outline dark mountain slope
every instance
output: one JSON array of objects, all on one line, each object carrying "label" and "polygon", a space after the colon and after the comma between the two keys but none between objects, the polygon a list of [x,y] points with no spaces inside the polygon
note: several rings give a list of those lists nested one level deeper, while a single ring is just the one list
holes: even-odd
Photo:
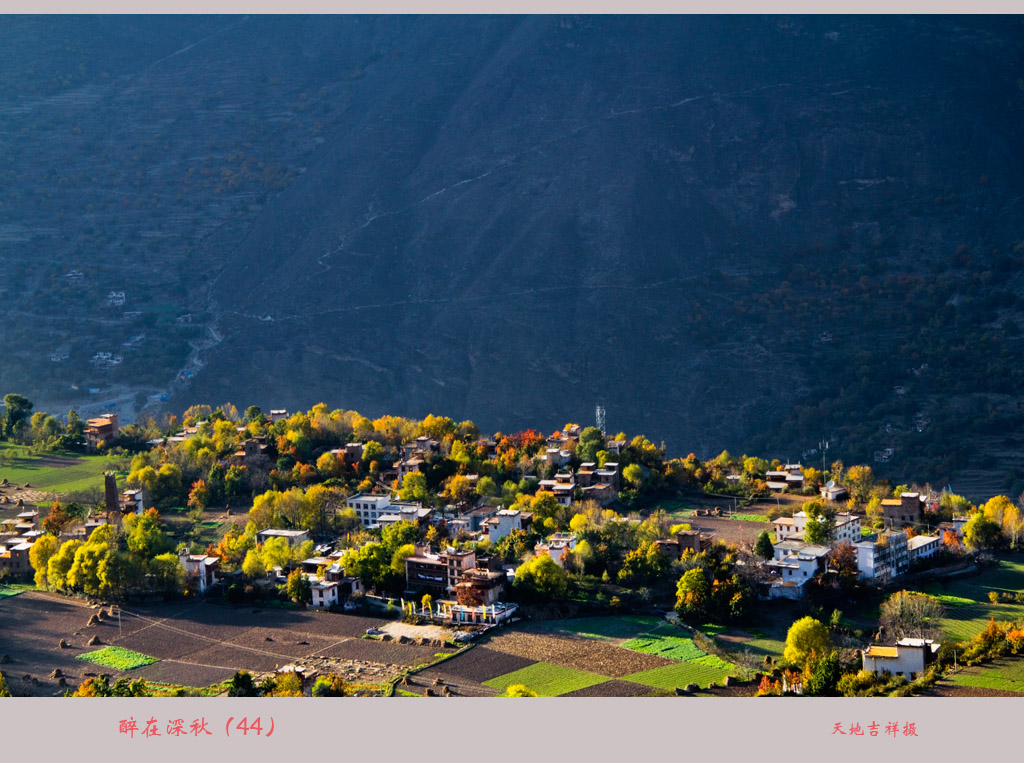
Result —
[{"label": "dark mountain slope", "polygon": [[[773,428],[803,395],[820,387],[835,346],[814,344],[824,330],[846,345],[839,366],[848,368],[862,347],[890,352],[913,337],[912,326],[889,325],[884,336],[847,317],[836,320],[813,303],[753,321],[761,297],[802,270],[808,278],[867,266],[932,278],[962,244],[983,255],[1020,240],[1020,24],[971,19],[529,19],[415,21],[391,32],[391,49],[367,68],[346,118],[333,128],[310,167],[256,222],[216,286],[227,338],[197,382],[200,392],[302,405],[324,398],[371,413],[441,411],[478,420],[487,427],[558,426],[563,418],[589,419],[595,401],[606,401],[613,425],[663,438],[677,449],[743,447],[755,433]],[[789,448],[793,456],[863,413],[851,408],[771,446]],[[909,372],[867,362],[883,399]]]},{"label": "dark mountain slope", "polygon": [[[3,320],[12,358],[0,380],[49,402],[80,405],[68,384],[137,397],[172,391],[172,409],[201,400],[303,406],[322,401],[373,415],[441,413],[474,419],[487,430],[588,422],[598,399],[606,403],[610,427],[664,439],[673,451],[754,450],[795,458],[830,435],[834,454],[853,462],[893,448],[891,460],[878,466],[900,476],[946,479],[966,469],[1015,481],[1020,381],[1024,75],[1021,19],[981,17],[387,17],[180,18],[164,26],[136,19],[86,19],[73,57],[66,50],[76,19],[28,19],[6,33],[15,62],[34,44],[41,59],[59,61],[47,89],[14,68],[0,92],[0,137],[8,146],[0,235],[10,309]],[[141,303],[146,338],[118,370],[91,370],[86,359],[141,332],[101,305],[108,288],[129,288],[129,311]],[[40,374],[33,354],[65,342],[71,359]],[[76,334],[49,316],[53,297],[75,306]],[[86,269],[86,287],[50,286],[77,265]],[[59,72],[78,62],[87,73],[65,85]]]}]

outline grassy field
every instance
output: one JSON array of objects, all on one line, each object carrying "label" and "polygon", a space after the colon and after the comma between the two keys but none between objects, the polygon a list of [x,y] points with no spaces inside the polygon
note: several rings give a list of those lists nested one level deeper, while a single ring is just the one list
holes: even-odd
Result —
[{"label": "grassy field", "polygon": [[665,621],[655,616],[633,615],[607,616],[577,618],[537,623],[536,630],[554,635],[568,635],[600,640],[629,639],[654,628]]},{"label": "grassy field", "polygon": [[733,666],[713,658],[716,662],[683,661],[678,664],[654,669],[626,676],[622,680],[629,681],[664,690],[671,691],[678,687],[684,687],[692,682],[705,689],[711,682],[719,683],[730,674]]},{"label": "grassy field", "polygon": [[543,662],[538,662],[527,667],[483,682],[487,686],[503,691],[513,684],[523,684],[540,696],[549,697],[558,696],[607,681],[608,677]]},{"label": "grassy field", "polygon": [[946,604],[946,613],[940,624],[946,637],[965,641],[983,630],[992,617],[998,622],[1009,621],[1024,622],[1024,604],[1012,603],[1002,603],[993,604],[988,601],[988,591],[1010,592],[1015,593],[1024,589],[1024,563],[1018,555],[1000,557],[998,566],[987,569],[979,575],[970,578],[943,583],[934,583],[923,588],[924,592],[937,597]]},{"label": "grassy field", "polygon": [[35,590],[35,586],[31,584],[0,584],[0,599],[10,596],[14,596],[24,592],[25,591]]},{"label": "grassy field", "polygon": [[706,652],[697,647],[691,639],[674,636],[666,636],[654,634],[646,634],[621,644],[622,647],[646,654],[651,654],[669,659],[686,661],[705,656]]},{"label": "grassy field", "polygon": [[[13,459],[10,463],[0,466],[0,479],[6,478],[12,483],[19,485],[30,484],[34,488],[58,494],[64,494],[77,491],[103,487],[103,473],[107,457],[98,455],[63,454],[59,455],[30,455]],[[10,446],[1,446],[1,453]]]},{"label": "grassy field", "polygon": [[78,655],[78,659],[86,660],[112,669],[129,670],[158,662],[157,658],[150,657],[146,655],[116,646],[108,646],[98,650]]},{"label": "grassy field", "polygon": [[766,523],[770,522],[769,517],[766,515],[751,514],[743,513],[736,513],[730,516],[730,519],[741,521],[756,522]]},{"label": "grassy field", "polygon": [[994,689],[1024,694],[1024,659],[1018,658],[1008,658],[999,660],[988,665],[965,669],[948,678],[950,684],[987,689]]}]

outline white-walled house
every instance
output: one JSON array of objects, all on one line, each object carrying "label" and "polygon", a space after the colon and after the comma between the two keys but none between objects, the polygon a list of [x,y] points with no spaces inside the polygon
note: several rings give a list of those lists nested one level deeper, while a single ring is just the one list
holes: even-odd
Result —
[{"label": "white-walled house", "polygon": [[894,577],[904,573],[909,566],[909,555],[906,531],[894,531],[886,530],[853,544],[857,554],[858,569],[865,579]]},{"label": "white-walled house", "polygon": [[913,638],[904,638],[897,642],[895,646],[880,646],[872,645],[862,652],[863,670],[879,674],[887,672],[894,676],[901,675],[913,681],[934,659],[941,645],[929,639]]},{"label": "white-walled house", "polygon": [[364,527],[376,526],[380,517],[386,514],[395,513],[391,509],[391,503],[390,496],[361,493],[358,493],[346,499],[346,507],[354,510]]},{"label": "white-walled house", "polygon": [[780,573],[780,579],[773,583],[769,591],[769,598],[798,598],[803,595],[803,586],[824,568],[830,549],[825,546],[811,546],[798,541],[788,540],[775,547],[775,558],[767,564]]},{"label": "white-walled house", "polygon": [[911,562],[917,559],[925,559],[937,554],[941,547],[941,540],[938,536],[918,535],[909,539],[907,543],[909,558]]},{"label": "white-walled house", "polygon": [[487,535],[487,537],[491,544],[496,544],[498,541],[507,536],[514,530],[522,530],[521,512],[519,510],[507,509],[501,509],[483,522]]},{"label": "white-walled house", "polygon": [[335,606],[339,603],[339,583],[335,581],[317,581],[311,585],[312,595],[312,606],[326,609]]}]

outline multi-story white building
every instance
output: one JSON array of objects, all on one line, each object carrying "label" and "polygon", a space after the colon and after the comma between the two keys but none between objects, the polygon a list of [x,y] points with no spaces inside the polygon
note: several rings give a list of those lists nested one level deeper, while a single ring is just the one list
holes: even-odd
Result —
[{"label": "multi-story white building", "polygon": [[908,568],[910,562],[906,531],[897,531],[885,530],[852,545],[856,548],[858,568],[863,577],[869,579],[894,577],[904,573]]},{"label": "multi-story white building", "polygon": [[392,513],[390,496],[363,493],[359,493],[346,499],[346,506],[354,510],[365,528],[376,526],[381,516]]}]

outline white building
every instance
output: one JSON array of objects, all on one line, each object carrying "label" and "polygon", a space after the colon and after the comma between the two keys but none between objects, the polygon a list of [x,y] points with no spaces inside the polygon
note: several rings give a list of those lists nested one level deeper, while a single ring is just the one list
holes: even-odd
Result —
[{"label": "white building", "polygon": [[180,565],[185,569],[186,582],[188,586],[198,591],[200,595],[205,594],[208,589],[217,582],[217,568],[221,559],[215,556],[199,555],[192,555],[184,553],[179,556]]},{"label": "white building", "polygon": [[860,516],[850,513],[840,513],[836,515],[834,522],[834,540],[836,544],[848,541],[851,543],[856,543],[862,540],[862,529]]},{"label": "white building", "polygon": [[325,609],[335,606],[339,603],[339,583],[335,581],[318,581],[312,584],[312,606]]},{"label": "white building", "polygon": [[261,531],[257,533],[257,537],[260,543],[264,543],[271,538],[280,537],[285,538],[291,547],[309,540],[309,532],[305,530],[272,529],[274,528]]},{"label": "white building", "polygon": [[535,545],[534,551],[536,555],[547,555],[551,557],[559,567],[563,567],[566,554],[575,550],[577,541],[575,533],[556,533],[549,538],[548,543],[539,543]]},{"label": "white building", "polygon": [[907,570],[910,561],[906,533],[902,531],[890,531],[886,530],[853,544],[857,554],[858,569],[863,577],[867,579],[896,577]]},{"label": "white building", "polygon": [[379,518],[386,514],[395,513],[391,508],[390,496],[371,494],[359,493],[346,499],[346,506],[354,510],[365,528],[373,527],[379,525]]},{"label": "white building", "polygon": [[938,536],[918,535],[911,538],[907,541],[907,545],[909,556],[911,562],[917,559],[925,559],[937,554],[941,547],[941,540]]},{"label": "white building", "polygon": [[497,512],[494,516],[490,517],[483,522],[488,539],[492,545],[508,535],[514,530],[522,530],[521,513],[519,510],[503,509]]},{"label": "white building", "polygon": [[862,652],[863,670],[878,674],[887,672],[894,676],[901,675],[913,681],[935,657],[941,645],[929,639],[905,638],[897,642],[895,646],[871,646]]}]

